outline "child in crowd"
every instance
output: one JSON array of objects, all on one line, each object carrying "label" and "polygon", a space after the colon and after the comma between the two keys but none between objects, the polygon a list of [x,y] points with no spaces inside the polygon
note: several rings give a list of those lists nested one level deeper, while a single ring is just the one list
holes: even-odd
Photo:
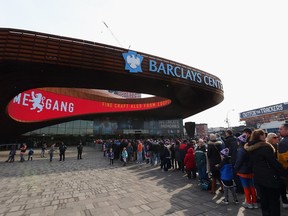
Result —
[{"label": "child in crowd", "polygon": [[34,152],[32,148],[30,148],[28,154],[28,161],[31,159],[32,162]]},{"label": "child in crowd", "polygon": [[239,203],[236,192],[235,184],[233,178],[233,169],[231,161],[230,162],[229,150],[230,149],[226,148],[222,150],[221,149],[220,155],[221,153],[221,161],[219,165],[221,182],[222,182],[223,186],[224,193],[224,197],[225,197],[223,201],[224,204],[229,204],[228,195],[228,191],[230,190],[232,194],[234,203],[238,204]]},{"label": "child in crowd", "polygon": [[110,165],[113,165],[114,157],[114,153],[112,148],[111,147],[108,155],[110,161]]},{"label": "child in crowd", "polygon": [[[191,179],[192,178],[192,174],[193,170],[197,169],[196,168],[196,164],[194,152],[193,148],[191,148],[193,147],[189,148],[185,156],[184,160],[184,164],[186,168],[186,171],[188,179]],[[197,178],[196,177],[196,174],[193,174],[193,179]]]},{"label": "child in crowd", "polygon": [[124,163],[123,166],[126,166],[128,155],[126,148],[125,146],[122,151],[122,158]]},{"label": "child in crowd", "polygon": [[24,162],[25,161],[24,157],[25,151],[26,153],[27,145],[25,144],[24,143],[20,149],[20,162]]}]

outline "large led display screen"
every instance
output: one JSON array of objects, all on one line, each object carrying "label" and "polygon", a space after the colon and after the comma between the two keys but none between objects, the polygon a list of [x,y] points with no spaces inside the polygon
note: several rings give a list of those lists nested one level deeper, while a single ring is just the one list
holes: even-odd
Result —
[{"label": "large led display screen", "polygon": [[144,119],[134,118],[110,117],[102,117],[100,118],[94,119],[93,134],[96,135],[107,135],[124,134],[128,131],[134,133],[143,130],[147,131],[151,135],[169,135],[174,136],[172,135],[183,136],[183,119],[163,120]]},{"label": "large led display screen", "polygon": [[155,109],[169,105],[172,102],[169,99],[157,102],[147,103],[141,103],[141,101],[138,103],[113,103],[100,101],[90,100],[64,95],[57,94],[52,92],[46,91],[39,89],[32,89],[21,93],[14,97],[12,101],[8,105],[8,113],[11,118],[17,121],[22,122],[37,122],[44,121],[61,118],[84,115],[90,114],[105,113],[123,112],[138,111],[146,110]]}]

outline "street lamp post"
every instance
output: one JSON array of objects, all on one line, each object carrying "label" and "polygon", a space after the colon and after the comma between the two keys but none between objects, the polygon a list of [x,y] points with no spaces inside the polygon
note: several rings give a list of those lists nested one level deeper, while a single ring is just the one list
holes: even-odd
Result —
[{"label": "street lamp post", "polygon": [[230,124],[229,113],[232,111],[234,111],[234,109],[231,109],[227,111],[226,116],[225,122],[227,123],[227,128],[230,129]]}]

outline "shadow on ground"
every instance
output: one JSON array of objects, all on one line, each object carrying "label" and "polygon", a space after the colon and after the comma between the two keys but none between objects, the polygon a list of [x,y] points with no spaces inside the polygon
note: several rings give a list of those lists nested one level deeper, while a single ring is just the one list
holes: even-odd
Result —
[{"label": "shadow on ground", "polygon": [[[228,215],[226,216],[239,215],[243,215],[247,216],[252,215],[261,215],[261,211],[256,209],[250,210],[241,207],[241,203],[245,200],[243,194],[238,194],[239,204],[235,204],[232,202],[228,205],[222,204],[221,202],[224,197],[218,190],[216,195],[213,195],[206,191],[201,190],[198,184],[199,183],[197,179],[189,180],[184,173],[172,169],[166,172],[161,172],[160,167],[155,167],[150,165],[144,164],[139,165],[132,165],[126,168],[132,171],[137,175],[139,179],[157,182],[157,186],[165,189],[168,194],[161,194],[165,200],[169,197],[171,206],[163,215],[185,215],[189,216],[198,215],[217,215],[221,216]],[[152,195],[159,195],[156,190]],[[229,194],[231,198],[230,202],[232,200],[232,195]]]},{"label": "shadow on ground", "polygon": [[[139,193],[146,190],[140,186],[144,185],[153,189],[149,195],[146,193],[135,195],[147,200],[153,211],[150,215],[185,215],[189,216],[194,215],[204,216],[213,215],[226,216],[243,215],[247,216],[252,215],[261,215],[261,210],[246,210],[239,204],[235,204],[231,203],[227,205],[222,204],[223,194],[219,193],[213,195],[206,191],[202,191],[198,185],[198,180],[188,180],[186,176],[180,171],[170,170],[167,172],[161,172],[160,168],[146,164],[140,164],[130,163],[124,168],[121,161],[115,161],[114,166],[110,166],[108,160],[104,158],[102,152],[98,151],[90,147],[84,147],[83,160],[77,160],[77,153],[76,149],[68,149],[65,162],[60,163],[58,153],[55,153],[54,161],[50,162],[48,158],[41,158],[36,154],[33,161],[26,161],[22,163],[19,162],[19,155],[15,158],[18,160],[13,163],[5,163],[6,157],[1,157],[0,170],[3,185],[12,181],[19,177],[28,177],[33,178],[25,178],[31,182],[23,184],[26,188],[33,187],[34,182],[38,184],[40,180],[39,175],[43,175],[54,180],[53,184],[63,187],[71,188],[74,184],[78,182],[84,185],[88,182],[98,182],[94,180],[101,175],[109,175],[108,182],[111,186],[110,190],[114,190],[113,185],[117,183],[117,179],[113,175],[113,170],[116,169],[125,175],[136,176],[128,181],[122,180],[118,183],[129,192],[129,183],[136,181],[135,184],[139,184]],[[69,181],[69,176],[74,176],[78,175],[74,182]],[[240,203],[244,200],[244,196],[239,194],[239,199]],[[89,173],[87,179],[82,179],[82,174],[86,174]],[[50,182],[43,184],[43,188],[45,188]],[[67,178],[56,178],[61,176]],[[125,197],[125,193],[121,194]],[[159,212],[155,212],[158,208]]]}]

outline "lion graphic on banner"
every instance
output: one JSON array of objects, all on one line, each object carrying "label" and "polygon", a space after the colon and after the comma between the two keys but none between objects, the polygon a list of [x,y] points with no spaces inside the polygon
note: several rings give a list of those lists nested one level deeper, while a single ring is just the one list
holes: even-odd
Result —
[{"label": "lion graphic on banner", "polygon": [[40,93],[35,94],[33,90],[31,93],[31,95],[32,99],[30,100],[29,101],[33,103],[32,106],[33,107],[29,109],[31,110],[35,110],[37,108],[38,110],[37,111],[38,113],[42,111],[43,110],[45,97]]}]

